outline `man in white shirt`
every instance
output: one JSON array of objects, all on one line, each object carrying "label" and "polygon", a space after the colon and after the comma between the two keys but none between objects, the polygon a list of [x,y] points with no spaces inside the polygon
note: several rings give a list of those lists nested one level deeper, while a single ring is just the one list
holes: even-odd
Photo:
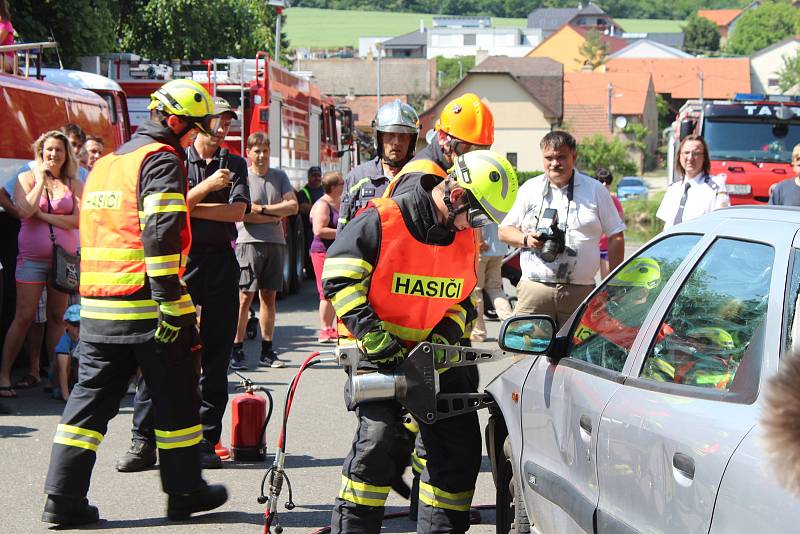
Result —
[{"label": "man in white shirt", "polygon": [[499,232],[500,239],[511,246],[522,248],[521,257],[522,277],[518,285],[518,299],[515,314],[539,313],[550,315],[561,326],[593,289],[595,277],[600,267],[599,240],[604,232],[608,237],[609,265],[613,270],[624,258],[624,224],[619,215],[609,193],[601,183],[575,170],[577,155],[576,141],[568,132],[554,131],[544,136],[540,143],[543,156],[544,174],[529,180],[521,186],[513,207],[500,225]]},{"label": "man in white shirt", "polygon": [[681,222],[693,219],[721,208],[728,207],[730,203],[724,178],[710,175],[710,160],[707,145],[703,138],[698,135],[690,135],[683,139],[678,150],[677,169],[683,178],[671,184],[668,188],[656,213],[656,217],[664,222],[664,230]]}]

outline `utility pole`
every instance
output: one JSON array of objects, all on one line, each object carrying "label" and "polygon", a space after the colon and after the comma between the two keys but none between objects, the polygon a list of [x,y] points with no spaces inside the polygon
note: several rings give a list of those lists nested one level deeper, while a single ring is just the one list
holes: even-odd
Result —
[{"label": "utility pole", "polygon": [[701,105],[703,104],[704,96],[704,74],[701,70],[701,72],[699,72],[699,100]]},{"label": "utility pole", "polygon": [[382,47],[383,49],[382,43],[378,42],[375,45],[377,52],[377,78],[376,83],[377,87],[376,91],[377,99],[377,104],[376,115],[378,109],[379,111],[381,104],[381,65]]},{"label": "utility pole", "polygon": [[613,124],[612,109],[613,89],[613,85],[609,81],[607,89],[608,90],[607,105],[607,111],[609,132],[613,134]]},{"label": "utility pole", "polygon": [[459,79],[460,81],[463,77],[463,66],[462,61],[459,60],[458,62],[459,68]]},{"label": "utility pole", "polygon": [[276,11],[276,25],[275,36],[274,61],[279,62],[280,55],[281,17],[284,9],[289,7],[289,0],[267,0],[268,5],[275,7]]}]

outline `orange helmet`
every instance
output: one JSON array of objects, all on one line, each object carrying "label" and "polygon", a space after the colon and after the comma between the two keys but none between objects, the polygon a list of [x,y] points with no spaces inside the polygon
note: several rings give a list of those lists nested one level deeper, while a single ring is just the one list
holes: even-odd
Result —
[{"label": "orange helmet", "polygon": [[447,103],[435,125],[435,130],[440,130],[462,141],[475,145],[488,146],[492,145],[494,138],[494,123],[492,114],[488,106],[476,95],[472,93],[467,93]]}]

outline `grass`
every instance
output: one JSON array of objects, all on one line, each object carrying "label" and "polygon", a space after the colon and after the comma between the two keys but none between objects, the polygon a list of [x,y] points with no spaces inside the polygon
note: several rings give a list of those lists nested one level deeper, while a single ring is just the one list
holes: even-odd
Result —
[{"label": "grass", "polygon": [[626,242],[637,243],[644,243],[661,231],[663,227],[663,223],[655,217],[656,212],[664,196],[663,190],[651,195],[647,200],[629,200],[622,203],[624,211],[624,220],[627,226],[625,233]]},{"label": "grass", "polygon": [[[330,10],[313,8],[290,8],[285,11],[286,15],[285,30],[289,39],[290,46],[294,48],[328,48],[357,47],[359,37],[376,36],[399,36],[419,29],[421,19],[427,28],[431,28],[433,15],[413,13],[388,13],[373,11]],[[522,18],[493,18],[493,25],[500,27],[526,27],[527,21]]]},{"label": "grass", "polygon": [[661,33],[677,33],[682,32],[681,26],[685,25],[687,21],[679,20],[649,19],[614,19],[622,27],[625,32],[636,33],[644,32]]},{"label": "grass", "polygon": [[[294,7],[286,10],[285,30],[291,47],[317,49],[350,47],[357,48],[359,37],[376,36],[397,36],[417,30],[422,20],[426,28],[430,28],[435,15],[415,13],[389,13],[374,11],[330,10],[326,9]],[[650,19],[616,19],[626,32],[681,32],[680,26],[686,21]],[[527,20],[523,18],[493,18],[492,23],[498,27],[513,27],[526,28]]]}]

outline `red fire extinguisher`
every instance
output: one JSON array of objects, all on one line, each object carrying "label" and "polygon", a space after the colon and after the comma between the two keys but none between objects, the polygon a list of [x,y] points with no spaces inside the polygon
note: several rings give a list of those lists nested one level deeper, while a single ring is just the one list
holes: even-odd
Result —
[{"label": "red fire extinguisher", "polygon": [[[261,461],[265,460],[266,450],[265,431],[273,409],[273,400],[270,391],[260,386],[255,386],[252,381],[238,373],[236,373],[242,380],[236,389],[243,389],[244,393],[234,398],[232,402],[232,419],[231,448],[234,461]],[[256,394],[257,390],[263,392],[269,400],[269,406],[268,410],[266,399]]]}]

